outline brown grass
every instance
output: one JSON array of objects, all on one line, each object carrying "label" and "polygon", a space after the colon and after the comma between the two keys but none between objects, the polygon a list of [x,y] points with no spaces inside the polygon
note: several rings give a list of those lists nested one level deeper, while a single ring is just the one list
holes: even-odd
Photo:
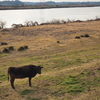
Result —
[{"label": "brown grass", "polygon": [[[76,76],[85,71],[91,71],[96,72],[97,69],[100,68],[100,21],[89,21],[85,22],[78,22],[62,24],[37,26],[31,27],[25,27],[13,29],[1,29],[0,32],[0,43],[5,42],[9,44],[7,45],[0,45],[0,51],[2,52],[3,49],[12,46],[16,49],[14,51],[10,51],[10,53],[0,53],[0,96],[1,100],[99,100],[100,89],[98,87],[100,86],[90,86],[91,92],[87,89],[83,92],[75,95],[67,93],[63,86],[59,85],[61,81],[65,78],[70,75]],[[8,67],[13,66],[22,66],[27,64],[31,64],[42,65],[44,66],[43,73],[41,76],[37,75],[33,80],[32,82],[33,86],[32,88],[28,87],[28,82],[27,78],[22,80],[19,79],[15,81],[15,84],[16,90],[11,89],[10,83],[8,82],[7,81],[7,71]],[[18,51],[18,48],[22,46],[26,46],[26,44],[29,48],[29,49],[22,51]],[[75,39],[76,36],[79,36],[87,34],[91,37],[88,38],[82,37],[79,39]],[[30,92],[32,89],[32,93],[27,94],[25,95],[21,95],[22,92],[28,89]],[[82,62],[78,62],[78,58],[82,60]],[[98,72],[96,75],[99,76]],[[91,78],[96,76],[91,76]],[[56,42],[59,41],[59,43]]]}]

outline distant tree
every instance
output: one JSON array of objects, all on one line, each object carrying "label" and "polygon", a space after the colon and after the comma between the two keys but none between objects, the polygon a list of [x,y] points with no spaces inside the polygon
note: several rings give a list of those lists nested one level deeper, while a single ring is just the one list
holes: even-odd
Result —
[{"label": "distant tree", "polygon": [[6,25],[6,21],[0,20],[0,28],[3,29]]},{"label": "distant tree", "polygon": [[25,21],[24,24],[24,26],[37,26],[38,24],[38,22],[34,21],[36,22],[30,21]]},{"label": "distant tree", "polygon": [[24,24],[24,26],[32,26],[32,22],[30,21],[25,21]]}]

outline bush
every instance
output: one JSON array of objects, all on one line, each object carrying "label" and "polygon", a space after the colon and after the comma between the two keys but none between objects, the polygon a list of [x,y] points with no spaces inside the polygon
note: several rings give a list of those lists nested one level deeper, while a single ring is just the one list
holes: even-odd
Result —
[{"label": "bush", "polygon": [[76,36],[75,39],[80,39],[80,36]]},{"label": "bush", "polygon": [[10,45],[9,50],[13,50],[12,51],[15,49],[13,48],[15,47],[11,46]]},{"label": "bush", "polygon": [[91,37],[87,34],[85,34],[85,36],[86,38]]},{"label": "bush", "polygon": [[24,47],[21,47],[17,50],[19,51],[23,51],[24,49]]},{"label": "bush", "polygon": [[60,43],[60,41],[57,41],[57,43]]},{"label": "bush", "polygon": [[75,39],[80,39],[81,37],[85,38],[84,37],[86,38],[91,37],[87,34],[84,35],[76,36]]},{"label": "bush", "polygon": [[9,45],[5,42],[2,42],[1,45]]},{"label": "bush", "polygon": [[82,37],[86,37],[84,35],[80,35]]},{"label": "bush", "polygon": [[29,46],[23,46],[25,47],[21,46],[18,50],[18,51],[22,51],[29,48],[27,47]]},{"label": "bush", "polygon": [[24,46],[24,49],[28,49],[28,46]]},{"label": "bush", "polygon": [[9,53],[9,49],[5,48],[4,49],[2,52],[5,53]]},{"label": "bush", "polygon": [[0,20],[0,28],[3,29],[6,25],[6,21]]}]

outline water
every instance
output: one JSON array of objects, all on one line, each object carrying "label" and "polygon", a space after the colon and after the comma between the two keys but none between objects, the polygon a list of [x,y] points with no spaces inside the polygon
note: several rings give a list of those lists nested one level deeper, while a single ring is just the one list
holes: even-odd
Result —
[{"label": "water", "polygon": [[0,20],[6,21],[7,22],[6,27],[11,27],[12,24],[20,24],[20,23],[24,24],[25,21],[33,21],[33,22],[37,21],[39,24],[45,22],[53,20],[53,19],[62,20],[62,19],[67,21],[68,19],[71,20],[84,20],[95,19],[96,17],[100,17],[100,7],[78,7],[76,8],[60,8],[44,9],[29,9],[25,10],[27,9],[23,10],[0,10]]}]

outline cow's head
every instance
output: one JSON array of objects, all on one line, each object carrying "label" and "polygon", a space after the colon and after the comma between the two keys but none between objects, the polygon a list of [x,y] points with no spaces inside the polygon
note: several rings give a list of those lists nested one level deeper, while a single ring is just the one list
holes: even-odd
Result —
[{"label": "cow's head", "polygon": [[40,66],[36,66],[36,70],[38,74],[41,74],[41,69],[44,67]]}]

